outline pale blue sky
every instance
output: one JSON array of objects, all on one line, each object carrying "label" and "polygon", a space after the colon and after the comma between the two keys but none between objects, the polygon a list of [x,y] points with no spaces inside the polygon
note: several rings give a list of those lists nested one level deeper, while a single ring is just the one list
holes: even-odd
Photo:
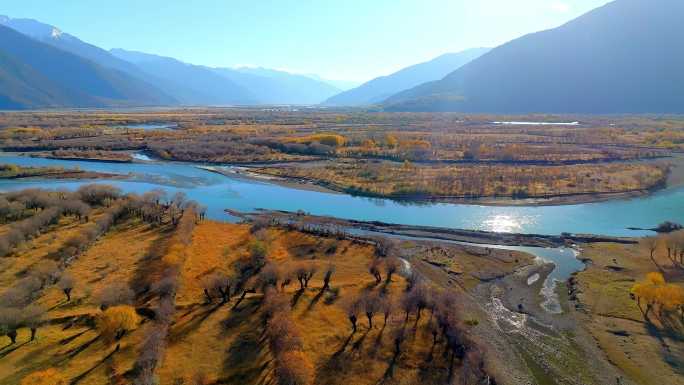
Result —
[{"label": "pale blue sky", "polygon": [[608,1],[602,0],[183,0],[1,0],[0,13],[13,17],[33,18],[51,24],[86,41],[107,49],[119,47],[170,56],[192,63],[219,66],[249,65],[283,69],[303,73],[315,73],[331,79],[367,80],[446,53],[473,47],[498,45],[524,34],[557,26]]}]

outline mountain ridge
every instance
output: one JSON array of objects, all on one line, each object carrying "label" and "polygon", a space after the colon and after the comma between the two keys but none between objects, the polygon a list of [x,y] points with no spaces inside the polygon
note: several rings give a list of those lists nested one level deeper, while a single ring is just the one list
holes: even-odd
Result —
[{"label": "mountain ridge", "polygon": [[449,111],[479,113],[649,113],[684,112],[684,76],[678,68],[684,67],[684,50],[679,39],[684,33],[684,28],[678,20],[684,15],[684,3],[674,0],[662,0],[652,3],[635,0],[618,0],[595,9],[554,29],[532,33],[506,43],[467,64],[438,81],[426,83],[394,95],[385,101],[384,106],[387,111]]},{"label": "mountain ridge", "polygon": [[381,103],[385,99],[400,91],[411,88],[428,81],[440,79],[449,73],[483,54],[488,52],[489,48],[473,48],[459,52],[443,54],[431,60],[410,66],[388,75],[375,78],[357,87],[334,96],[325,101],[323,104],[337,106],[357,106]]}]

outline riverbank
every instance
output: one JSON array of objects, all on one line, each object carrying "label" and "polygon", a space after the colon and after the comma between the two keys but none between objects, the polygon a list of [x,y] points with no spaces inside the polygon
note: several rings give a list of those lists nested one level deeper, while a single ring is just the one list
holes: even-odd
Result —
[{"label": "riverbank", "polygon": [[309,215],[301,212],[292,212],[276,210],[259,210],[252,212],[242,212],[226,208],[225,212],[232,216],[248,221],[258,221],[279,223],[284,225],[301,223],[313,227],[319,227],[323,229],[340,230],[351,229],[354,234],[373,233],[386,234],[416,238],[423,238],[446,241],[511,246],[544,247],[571,247],[578,243],[612,242],[629,244],[637,242],[632,238],[624,237],[615,237],[587,234],[571,234],[567,233],[556,235],[526,234],[457,229],[427,226],[421,226],[385,223],[378,221],[362,221],[343,219],[334,217]]},{"label": "riverbank", "polygon": [[22,155],[27,156],[42,158],[62,160],[84,161],[95,162],[124,163],[129,163],[133,162],[133,158],[129,152],[110,152],[94,154],[82,154],[71,152],[65,152],[53,151],[51,152],[36,152],[22,153]]},{"label": "riverbank", "polygon": [[56,167],[21,167],[13,165],[0,164],[0,180],[25,179],[63,179],[86,180],[111,179],[126,179],[124,175],[96,172],[74,169],[67,169]]},{"label": "riverbank", "polygon": [[[684,185],[684,164],[678,156],[672,170],[668,169],[661,178],[647,187],[625,189],[617,191],[598,191],[561,193],[557,192],[545,194],[541,196],[525,196],[529,193],[520,192],[518,196],[482,196],[474,197],[470,194],[462,195],[444,195],[413,193],[377,193],[368,189],[345,186],[336,181],[299,175],[291,175],[286,170],[294,170],[291,165],[276,164],[265,167],[261,165],[243,165],[242,174],[247,177],[264,180],[287,187],[334,193],[341,193],[363,197],[388,199],[400,202],[427,203],[443,203],[494,206],[557,206],[601,202],[605,201],[643,197],[664,189]],[[634,162],[634,166],[641,164],[645,167],[657,167],[652,159]],[[318,162],[313,162],[306,165],[297,166],[304,170],[314,167],[326,167]],[[222,172],[219,167],[212,167],[218,172]],[[234,173],[231,171],[226,171],[226,175]]]}]

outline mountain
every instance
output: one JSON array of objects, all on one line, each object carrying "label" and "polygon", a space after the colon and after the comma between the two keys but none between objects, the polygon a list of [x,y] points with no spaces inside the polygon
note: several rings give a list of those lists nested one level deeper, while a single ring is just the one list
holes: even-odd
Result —
[{"label": "mountain", "polygon": [[120,59],[112,55],[107,51],[91,44],[82,41],[76,37],[62,31],[56,27],[30,19],[15,19],[0,15],[0,24],[8,27],[42,42],[92,61],[103,66],[131,74],[143,78],[143,74],[136,66],[126,61]]},{"label": "mountain", "polygon": [[318,104],[329,97],[338,93],[339,89],[325,82],[310,78],[310,77],[277,70],[262,68],[250,68],[245,67],[236,69],[222,68],[215,68],[215,72],[250,90],[261,104]]},{"label": "mountain", "polygon": [[[14,19],[4,16],[0,16],[0,23],[42,42],[90,60],[102,66],[118,70],[144,81],[161,90],[165,93],[171,95],[183,105],[247,103],[254,100],[247,91],[234,84],[225,84],[225,80],[199,69],[199,80],[191,82],[179,81],[180,78],[172,76],[161,77],[150,68],[154,66],[147,63],[147,71],[141,68],[133,61],[118,57],[108,51],[83,41],[74,36],[63,32],[54,26],[29,19]],[[130,51],[128,56],[120,54],[129,58],[134,56],[138,59],[142,60],[162,62],[162,59],[169,59],[167,67],[187,67],[182,63],[166,58],[143,54],[136,55]],[[180,70],[176,70],[175,73],[194,74],[193,68],[184,68]],[[203,89],[206,83],[215,84],[208,89]],[[230,92],[237,93],[239,97],[229,97]],[[226,92],[214,88],[225,86]],[[173,71],[171,69],[161,74],[167,74]]]},{"label": "mountain", "polygon": [[355,106],[375,104],[380,103],[387,98],[399,92],[416,86],[423,83],[440,79],[469,62],[487,52],[489,48],[474,48],[462,52],[445,54],[427,62],[414,65],[387,76],[376,78],[358,87],[339,94],[327,100],[324,104],[339,106]]},{"label": "mountain", "polygon": [[0,85],[0,108],[9,109],[41,108],[48,107],[95,107],[169,104],[175,102],[172,98],[144,82],[119,71],[103,67],[91,61],[41,42],[0,24]]},{"label": "mountain", "polygon": [[496,48],[438,81],[424,84],[393,96],[384,103],[387,110],[415,111],[442,111],[516,113],[542,112],[557,113],[684,113],[684,45],[681,40],[684,35],[684,2],[680,0],[617,0],[587,13],[557,28],[527,35]]},{"label": "mountain", "polygon": [[176,97],[184,104],[207,105],[252,104],[259,102],[254,94],[244,87],[219,74],[207,67],[185,63],[173,58],[139,52],[120,49],[113,49],[109,52],[116,57],[134,64],[140,69],[150,76],[154,76],[166,82],[165,89]]},{"label": "mountain", "polygon": [[324,78],[315,74],[306,74],[305,76],[309,77],[316,80],[326,83],[342,91],[346,91],[355,88],[359,86],[364,83],[362,81],[350,80],[337,80]]}]

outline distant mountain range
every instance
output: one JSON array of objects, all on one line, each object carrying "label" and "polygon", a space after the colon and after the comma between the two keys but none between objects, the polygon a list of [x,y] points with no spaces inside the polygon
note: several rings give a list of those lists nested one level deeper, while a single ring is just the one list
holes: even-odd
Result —
[{"label": "distant mountain range", "polygon": [[357,87],[332,97],[325,101],[323,104],[337,106],[360,106],[380,103],[389,97],[397,93],[414,87],[423,83],[441,79],[448,74],[489,51],[489,48],[474,48],[462,52],[445,54],[427,62],[418,64],[408,67],[390,75],[376,78]]},{"label": "distant mountain range", "polygon": [[14,19],[0,15],[0,109],[177,105],[323,104],[331,106],[355,106],[378,105],[388,111],[443,111],[504,113],[684,113],[684,22],[684,0],[616,0],[581,16],[557,28],[527,35],[490,50],[480,48],[441,56],[431,61],[412,66],[345,91],[318,77],[262,68],[215,68],[185,63],[173,58],[119,49],[108,51],[87,43],[52,26],[29,19]]},{"label": "distant mountain range", "polygon": [[104,67],[82,57],[40,42],[9,28],[0,25],[0,109],[18,109],[52,107],[89,107],[167,105],[176,103],[175,99],[150,84],[120,71]]},{"label": "distant mountain range", "polygon": [[617,0],[554,29],[527,35],[496,48],[438,81],[427,83],[393,96],[384,103],[387,110],[412,111],[446,111],[512,113],[547,112],[564,113],[647,113],[684,112],[684,0]]},{"label": "distant mountain range", "polygon": [[[342,90],[323,80],[286,72],[260,68],[243,68],[239,69],[217,68],[188,64],[172,58],[120,49],[108,51],[85,42],[53,26],[29,19],[15,19],[0,15],[0,26],[4,26],[2,33],[18,31],[24,36],[13,35],[15,40],[23,36],[23,44],[16,41],[12,45],[15,49],[23,45],[35,50],[27,53],[23,59],[0,47],[0,85],[5,85],[0,92],[0,108],[85,107],[100,107],[126,105],[236,105],[259,104],[317,104]],[[90,67],[113,88],[122,90],[118,93],[108,93],[82,87],[81,83],[90,80],[73,78],[88,75],[68,66],[76,62]],[[50,63],[61,67],[61,72],[47,71],[46,65],[39,68],[24,61],[28,57],[32,63]],[[0,45],[9,46],[12,39],[3,39]],[[63,54],[58,59],[53,56],[58,52]],[[68,86],[67,90],[57,85]]]}]

